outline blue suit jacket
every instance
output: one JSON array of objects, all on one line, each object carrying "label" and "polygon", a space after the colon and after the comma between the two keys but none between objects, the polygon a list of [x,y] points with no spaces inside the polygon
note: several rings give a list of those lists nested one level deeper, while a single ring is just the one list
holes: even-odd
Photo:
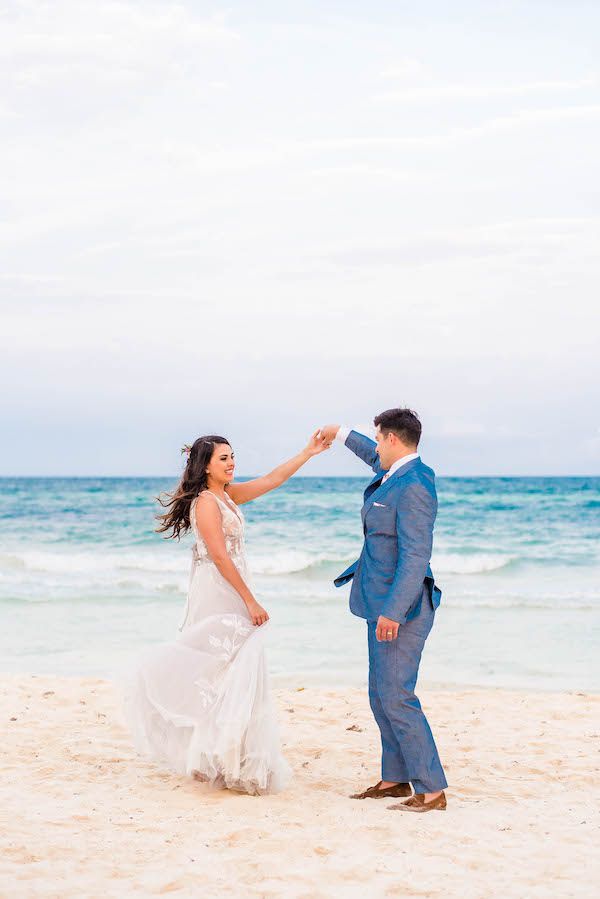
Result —
[{"label": "blue suit jacket", "polygon": [[434,525],[437,509],[434,471],[417,458],[401,466],[382,484],[385,471],[380,464],[375,442],[355,431],[351,431],[345,445],[373,469],[376,475],[365,491],[362,512],[364,543],[360,558],[333,582],[339,587],[351,580],[350,609],[356,616],[375,621],[380,615],[402,624],[419,614],[423,596],[437,609],[442,594],[435,584],[430,565]]}]

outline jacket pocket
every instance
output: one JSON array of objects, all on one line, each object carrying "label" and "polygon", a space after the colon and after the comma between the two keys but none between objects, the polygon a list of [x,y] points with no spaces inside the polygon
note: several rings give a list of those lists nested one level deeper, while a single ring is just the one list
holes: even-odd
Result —
[{"label": "jacket pocket", "polygon": [[370,508],[365,517],[366,531],[367,535],[374,535],[378,534],[388,536],[396,536],[396,512],[395,508],[374,505]]}]

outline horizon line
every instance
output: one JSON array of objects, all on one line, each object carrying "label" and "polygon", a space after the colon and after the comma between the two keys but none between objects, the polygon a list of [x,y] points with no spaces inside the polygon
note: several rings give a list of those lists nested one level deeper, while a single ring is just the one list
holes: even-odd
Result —
[{"label": "horizon line", "polygon": [[[142,474],[112,475],[96,475],[92,474],[78,475],[60,474],[28,475],[0,475],[0,480],[55,480],[59,479],[80,480],[122,480],[145,479],[154,480],[177,479],[178,475],[146,475]],[[552,478],[557,479],[566,478],[570,479],[599,478],[600,474],[542,474],[538,473],[518,474],[436,474],[436,478],[479,478],[501,479]],[[319,475],[297,474],[289,478],[288,482],[294,479],[316,480],[329,479],[347,479],[365,480],[364,475]],[[254,479],[263,475],[240,475],[235,481],[244,481]]]}]

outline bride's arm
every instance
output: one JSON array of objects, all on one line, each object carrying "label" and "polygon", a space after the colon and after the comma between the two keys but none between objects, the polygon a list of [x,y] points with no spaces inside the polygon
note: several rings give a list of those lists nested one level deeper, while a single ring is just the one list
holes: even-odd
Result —
[{"label": "bride's arm", "polygon": [[226,488],[227,493],[237,505],[246,503],[275,489],[283,484],[291,477],[311,458],[329,448],[331,442],[326,440],[317,429],[310,439],[307,445],[302,451],[292,458],[278,466],[269,473],[263,476],[246,482],[229,484]]},{"label": "bride's arm", "polygon": [[196,502],[195,513],[196,523],[200,534],[206,545],[209,555],[220,573],[238,593],[244,602],[255,625],[261,625],[269,619],[269,615],[258,603],[233,562],[227,552],[223,530],[221,512],[215,499],[209,496],[201,495]]}]

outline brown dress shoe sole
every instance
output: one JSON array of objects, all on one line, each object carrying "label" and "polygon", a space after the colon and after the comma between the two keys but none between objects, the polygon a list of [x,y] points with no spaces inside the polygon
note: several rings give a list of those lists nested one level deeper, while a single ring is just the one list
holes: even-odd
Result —
[{"label": "brown dress shoe sole", "polygon": [[435,810],[446,810],[447,804],[445,793],[442,791],[441,795],[428,802],[424,802],[424,794],[416,794],[410,798],[407,802],[392,805],[387,808],[390,810],[396,810],[409,812],[424,813]]},{"label": "brown dress shoe sole", "polygon": [[400,783],[394,786],[383,789],[378,789],[381,782],[360,793],[352,794],[350,798],[360,800],[370,798],[378,799],[381,798],[401,798],[411,796],[412,791],[410,785],[406,783]]}]

